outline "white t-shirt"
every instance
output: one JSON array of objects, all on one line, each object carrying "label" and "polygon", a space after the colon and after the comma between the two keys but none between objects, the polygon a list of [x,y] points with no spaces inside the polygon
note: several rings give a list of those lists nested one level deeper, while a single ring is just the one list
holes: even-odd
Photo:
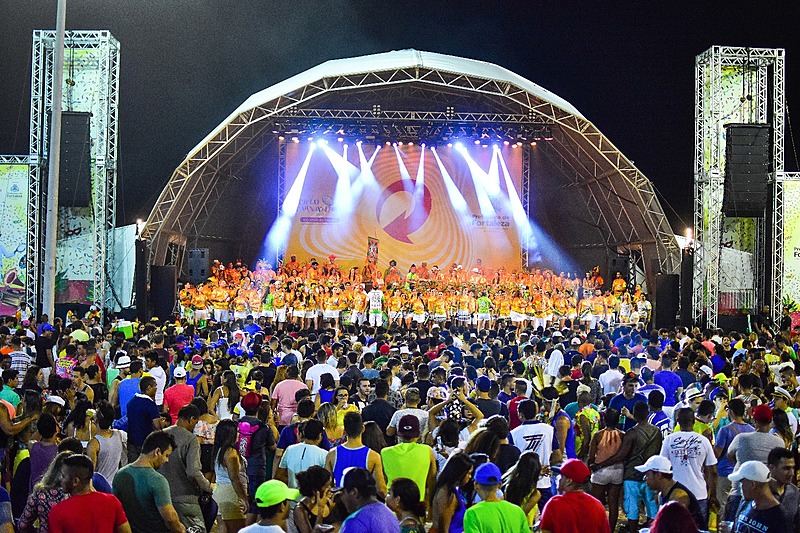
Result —
[{"label": "white t-shirt", "polygon": [[245,527],[238,532],[243,533],[286,533],[284,529],[279,526],[275,525],[269,525],[267,526],[256,523]]},{"label": "white t-shirt", "polygon": [[317,466],[324,467],[327,454],[327,451],[315,445],[304,443],[299,443],[288,446],[281,458],[279,466],[288,470],[288,486],[294,489],[298,487],[296,476],[297,473],[302,472],[308,469],[312,466]]},{"label": "white t-shirt", "polygon": [[156,379],[157,389],[155,397],[155,401],[158,406],[163,405],[163,400],[164,392],[167,380],[166,374],[164,370],[161,366],[157,365],[151,369],[145,371]]},{"label": "white t-shirt", "polygon": [[[550,457],[552,451],[554,430],[551,425],[540,422],[526,422],[510,431],[515,446],[523,453],[526,451],[534,451],[539,457],[542,466],[549,465]],[[541,476],[537,484],[537,488],[543,489],[550,488],[552,479],[548,476]]]},{"label": "white t-shirt", "polygon": [[392,427],[396,429],[399,423],[400,418],[408,414],[412,414],[418,418],[421,430],[427,427],[428,419],[428,412],[421,409],[413,408],[406,408],[395,411],[387,427]]},{"label": "white t-shirt", "polygon": [[598,380],[603,387],[603,394],[616,394],[619,390],[623,375],[616,369],[610,369],[600,374]]},{"label": "white t-shirt", "polygon": [[664,439],[660,455],[669,459],[672,466],[674,479],[688,488],[698,500],[705,500],[709,497],[703,471],[704,466],[712,466],[718,463],[710,441],[699,433],[680,431],[669,435]]},{"label": "white t-shirt", "polygon": [[367,295],[370,310],[381,310],[382,308],[383,292],[377,289],[372,289]]},{"label": "white t-shirt", "polygon": [[326,363],[320,364],[318,363],[311,367],[306,374],[306,381],[310,380],[313,382],[312,391],[312,395],[316,395],[316,394],[320,388],[320,379],[323,374],[331,374],[336,382],[339,380],[339,375],[336,368]]},{"label": "white t-shirt", "polygon": [[558,378],[558,371],[560,367],[564,365],[564,359],[563,354],[559,349],[554,349],[551,353],[549,358],[547,364],[544,374],[553,377]]}]

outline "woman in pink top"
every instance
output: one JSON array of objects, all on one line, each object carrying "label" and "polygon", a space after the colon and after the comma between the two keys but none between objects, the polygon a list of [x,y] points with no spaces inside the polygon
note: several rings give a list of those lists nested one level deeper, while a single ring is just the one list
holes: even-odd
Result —
[{"label": "woman in pink top", "polygon": [[297,409],[297,403],[295,396],[298,390],[307,389],[307,387],[299,378],[299,370],[295,365],[291,365],[287,368],[286,375],[286,379],[278,383],[274,389],[271,402],[273,408],[277,408],[277,417],[279,426],[286,426],[291,424],[291,420]]}]

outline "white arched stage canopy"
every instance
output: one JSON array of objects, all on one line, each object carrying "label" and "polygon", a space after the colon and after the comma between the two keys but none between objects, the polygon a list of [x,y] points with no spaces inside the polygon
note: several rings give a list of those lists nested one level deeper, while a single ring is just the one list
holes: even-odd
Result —
[{"label": "white arched stage canopy", "polygon": [[[255,187],[242,182],[265,179],[263,171],[253,172],[252,162],[278,145],[278,134],[303,130],[303,124],[329,124],[349,131],[362,127],[386,139],[394,135],[431,136],[484,127],[521,137],[535,131],[547,138],[533,150],[526,143],[524,160],[523,203],[540,228],[584,269],[598,263],[604,271],[607,259],[618,254],[628,256],[643,269],[652,289],[656,273],[675,274],[680,270],[681,251],[650,181],[586,118],[566,100],[507,69],[486,62],[414,50],[404,50],[326,62],[252,95],[193,149],[173,173],[148,218],[140,236],[149,241],[151,265],[184,265],[185,250],[208,238],[204,229],[222,227],[231,214],[225,198]],[[267,177],[271,210],[282,195],[279,159]],[[232,199],[240,217],[242,202],[263,201],[258,194]],[[254,232],[252,254],[258,253],[266,227]],[[220,241],[237,235],[215,235]]]}]

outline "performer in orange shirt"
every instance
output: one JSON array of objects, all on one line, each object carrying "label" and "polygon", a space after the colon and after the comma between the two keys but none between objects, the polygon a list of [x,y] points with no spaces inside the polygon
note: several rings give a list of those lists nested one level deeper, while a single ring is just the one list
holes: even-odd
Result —
[{"label": "performer in orange shirt", "polygon": [[621,297],[623,292],[627,289],[627,284],[626,280],[622,277],[620,272],[616,272],[614,280],[612,282],[612,294],[617,298]]}]

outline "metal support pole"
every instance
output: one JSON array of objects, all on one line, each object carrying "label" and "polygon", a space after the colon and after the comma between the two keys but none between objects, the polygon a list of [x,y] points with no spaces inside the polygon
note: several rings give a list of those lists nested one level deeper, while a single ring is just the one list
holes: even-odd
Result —
[{"label": "metal support pole", "polygon": [[66,11],[66,0],[57,0],[56,39],[54,54],[53,86],[51,120],[51,132],[49,144],[49,165],[46,212],[45,239],[45,253],[43,286],[42,312],[52,318],[55,314],[55,294],[56,256],[58,221],[58,197],[60,162],[61,123],[63,78]]}]

